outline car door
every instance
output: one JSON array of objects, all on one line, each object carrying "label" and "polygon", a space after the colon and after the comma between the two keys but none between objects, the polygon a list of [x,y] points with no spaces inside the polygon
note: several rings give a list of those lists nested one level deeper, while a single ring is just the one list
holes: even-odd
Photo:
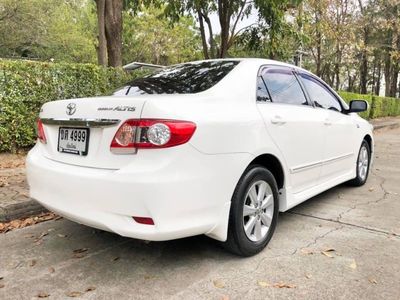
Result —
[{"label": "car door", "polygon": [[344,109],[340,101],[334,93],[324,83],[314,76],[305,73],[299,74],[303,84],[310,98],[317,110],[325,111],[326,115],[324,125],[327,129],[326,134],[327,134],[323,157],[323,161],[321,173],[321,181],[325,182],[345,175],[354,170],[355,152],[358,147],[354,145],[354,140],[356,125],[353,120],[349,115],[344,113]]},{"label": "car door", "polygon": [[307,100],[305,95],[295,73],[291,68],[278,66],[266,66],[261,69],[258,75],[257,92],[257,106],[263,118],[268,132],[279,149],[282,154],[289,169],[290,179],[287,183],[287,188],[293,193],[301,192],[310,188],[316,185],[320,175],[321,167],[320,163],[322,159],[325,139],[325,127],[323,124],[326,112],[314,109]]}]

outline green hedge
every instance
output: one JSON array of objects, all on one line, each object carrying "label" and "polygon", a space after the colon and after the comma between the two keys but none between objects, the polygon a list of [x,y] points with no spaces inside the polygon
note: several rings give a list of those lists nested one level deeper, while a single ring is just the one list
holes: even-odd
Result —
[{"label": "green hedge", "polygon": [[365,95],[353,93],[345,92],[339,92],[340,96],[348,103],[352,100],[366,100],[369,104],[369,111],[360,113],[360,116],[367,119],[392,116],[400,116],[400,99],[387,97],[381,97],[373,95]]},{"label": "green hedge", "polygon": [[120,69],[99,67],[95,65],[87,64],[48,63],[25,61],[0,60],[0,151],[15,151],[19,148],[31,147],[36,140],[35,122],[41,106],[46,102],[54,100],[102,95],[107,93],[126,82],[132,77]]},{"label": "green hedge", "polygon": [[393,116],[399,116],[400,114],[400,99],[393,98],[387,97],[379,97],[373,96],[372,99],[372,107],[370,115],[370,118],[375,118]]}]

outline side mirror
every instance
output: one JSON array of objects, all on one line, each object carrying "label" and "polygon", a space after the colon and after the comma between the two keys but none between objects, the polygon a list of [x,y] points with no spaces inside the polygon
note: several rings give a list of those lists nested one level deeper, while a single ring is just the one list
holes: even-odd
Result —
[{"label": "side mirror", "polygon": [[349,106],[350,107],[348,111],[350,113],[354,113],[366,111],[368,110],[368,102],[364,100],[351,100]]}]

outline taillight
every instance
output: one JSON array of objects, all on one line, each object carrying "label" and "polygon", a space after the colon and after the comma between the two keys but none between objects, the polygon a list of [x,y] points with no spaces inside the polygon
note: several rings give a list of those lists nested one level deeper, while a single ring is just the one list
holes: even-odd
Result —
[{"label": "taillight", "polygon": [[111,143],[110,147],[112,152],[117,153],[134,153],[136,149],[147,148],[165,148],[180,145],[188,142],[194,133],[196,126],[193,122],[174,120],[152,119],[131,119],[126,121],[120,126]]},{"label": "taillight", "polygon": [[47,142],[46,138],[42,121],[39,118],[37,121],[37,137],[41,143],[46,144]]}]

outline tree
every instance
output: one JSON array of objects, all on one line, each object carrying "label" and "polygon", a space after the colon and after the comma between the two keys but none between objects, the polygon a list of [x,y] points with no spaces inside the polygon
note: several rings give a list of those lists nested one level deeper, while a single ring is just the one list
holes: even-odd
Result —
[{"label": "tree", "polygon": [[358,3],[362,18],[361,19],[362,45],[360,56],[361,61],[360,68],[360,92],[363,94],[367,94],[367,89],[368,69],[368,58],[367,47],[369,43],[370,29],[369,29],[371,19],[369,18],[371,14],[368,14],[364,4],[362,0],[358,0]]},{"label": "tree", "polygon": [[109,66],[117,67],[122,66],[122,20],[123,0],[95,0],[96,1],[98,24],[98,45],[97,49],[98,55],[98,63],[101,65],[105,65],[106,57],[106,52]]},{"label": "tree", "polygon": [[[239,21],[249,15],[253,6],[253,1],[249,0],[219,0],[215,1],[207,0],[185,0],[181,1],[177,0],[169,0],[166,9],[166,14],[175,18],[186,13],[196,15],[199,23],[199,29],[202,40],[203,52],[205,58],[223,58],[227,56],[229,48],[233,45],[234,40],[237,35],[236,29]],[[214,35],[215,31],[213,28],[209,15],[213,13],[217,13],[221,31],[219,37],[219,46]],[[205,25],[207,25],[208,31],[209,41],[206,40]]]},{"label": "tree", "polygon": [[94,49],[95,39],[93,27],[95,15],[90,4],[83,5],[80,1],[71,0],[67,1],[55,0],[2,0],[0,3],[0,55],[4,57],[18,57],[71,62],[95,62],[95,53]]},{"label": "tree", "polygon": [[140,14],[133,16],[133,12],[127,11],[123,12],[123,62],[128,63],[134,61],[140,61],[157,64],[168,65],[197,59],[201,58],[201,41],[199,36],[196,32],[196,25],[193,17],[189,16],[181,17],[172,23],[167,18],[163,17],[163,8],[157,8],[152,5],[147,8],[142,8]]},{"label": "tree", "polygon": [[97,16],[98,40],[98,44],[96,48],[97,52],[98,62],[99,65],[106,66],[107,64],[107,43],[105,29],[105,6],[106,0],[96,0]]},{"label": "tree", "polygon": [[[257,24],[250,24],[247,28],[237,29],[240,21],[249,16],[253,9],[258,10],[259,14],[260,22],[264,22],[271,30],[271,40],[274,41],[274,34],[278,32],[281,27],[286,10],[298,4],[301,0],[219,0],[215,1],[207,0],[169,0],[166,9],[166,15],[175,17],[186,13],[196,15],[199,23],[199,30],[202,38],[203,52],[205,58],[209,58],[218,57],[223,58],[228,56],[229,49],[233,46],[240,34],[256,26]],[[209,17],[213,13],[217,13],[221,31],[218,37],[214,35],[215,31]],[[206,36],[205,23],[208,28],[209,41],[207,41]],[[219,42],[217,46],[217,38]]]}]

